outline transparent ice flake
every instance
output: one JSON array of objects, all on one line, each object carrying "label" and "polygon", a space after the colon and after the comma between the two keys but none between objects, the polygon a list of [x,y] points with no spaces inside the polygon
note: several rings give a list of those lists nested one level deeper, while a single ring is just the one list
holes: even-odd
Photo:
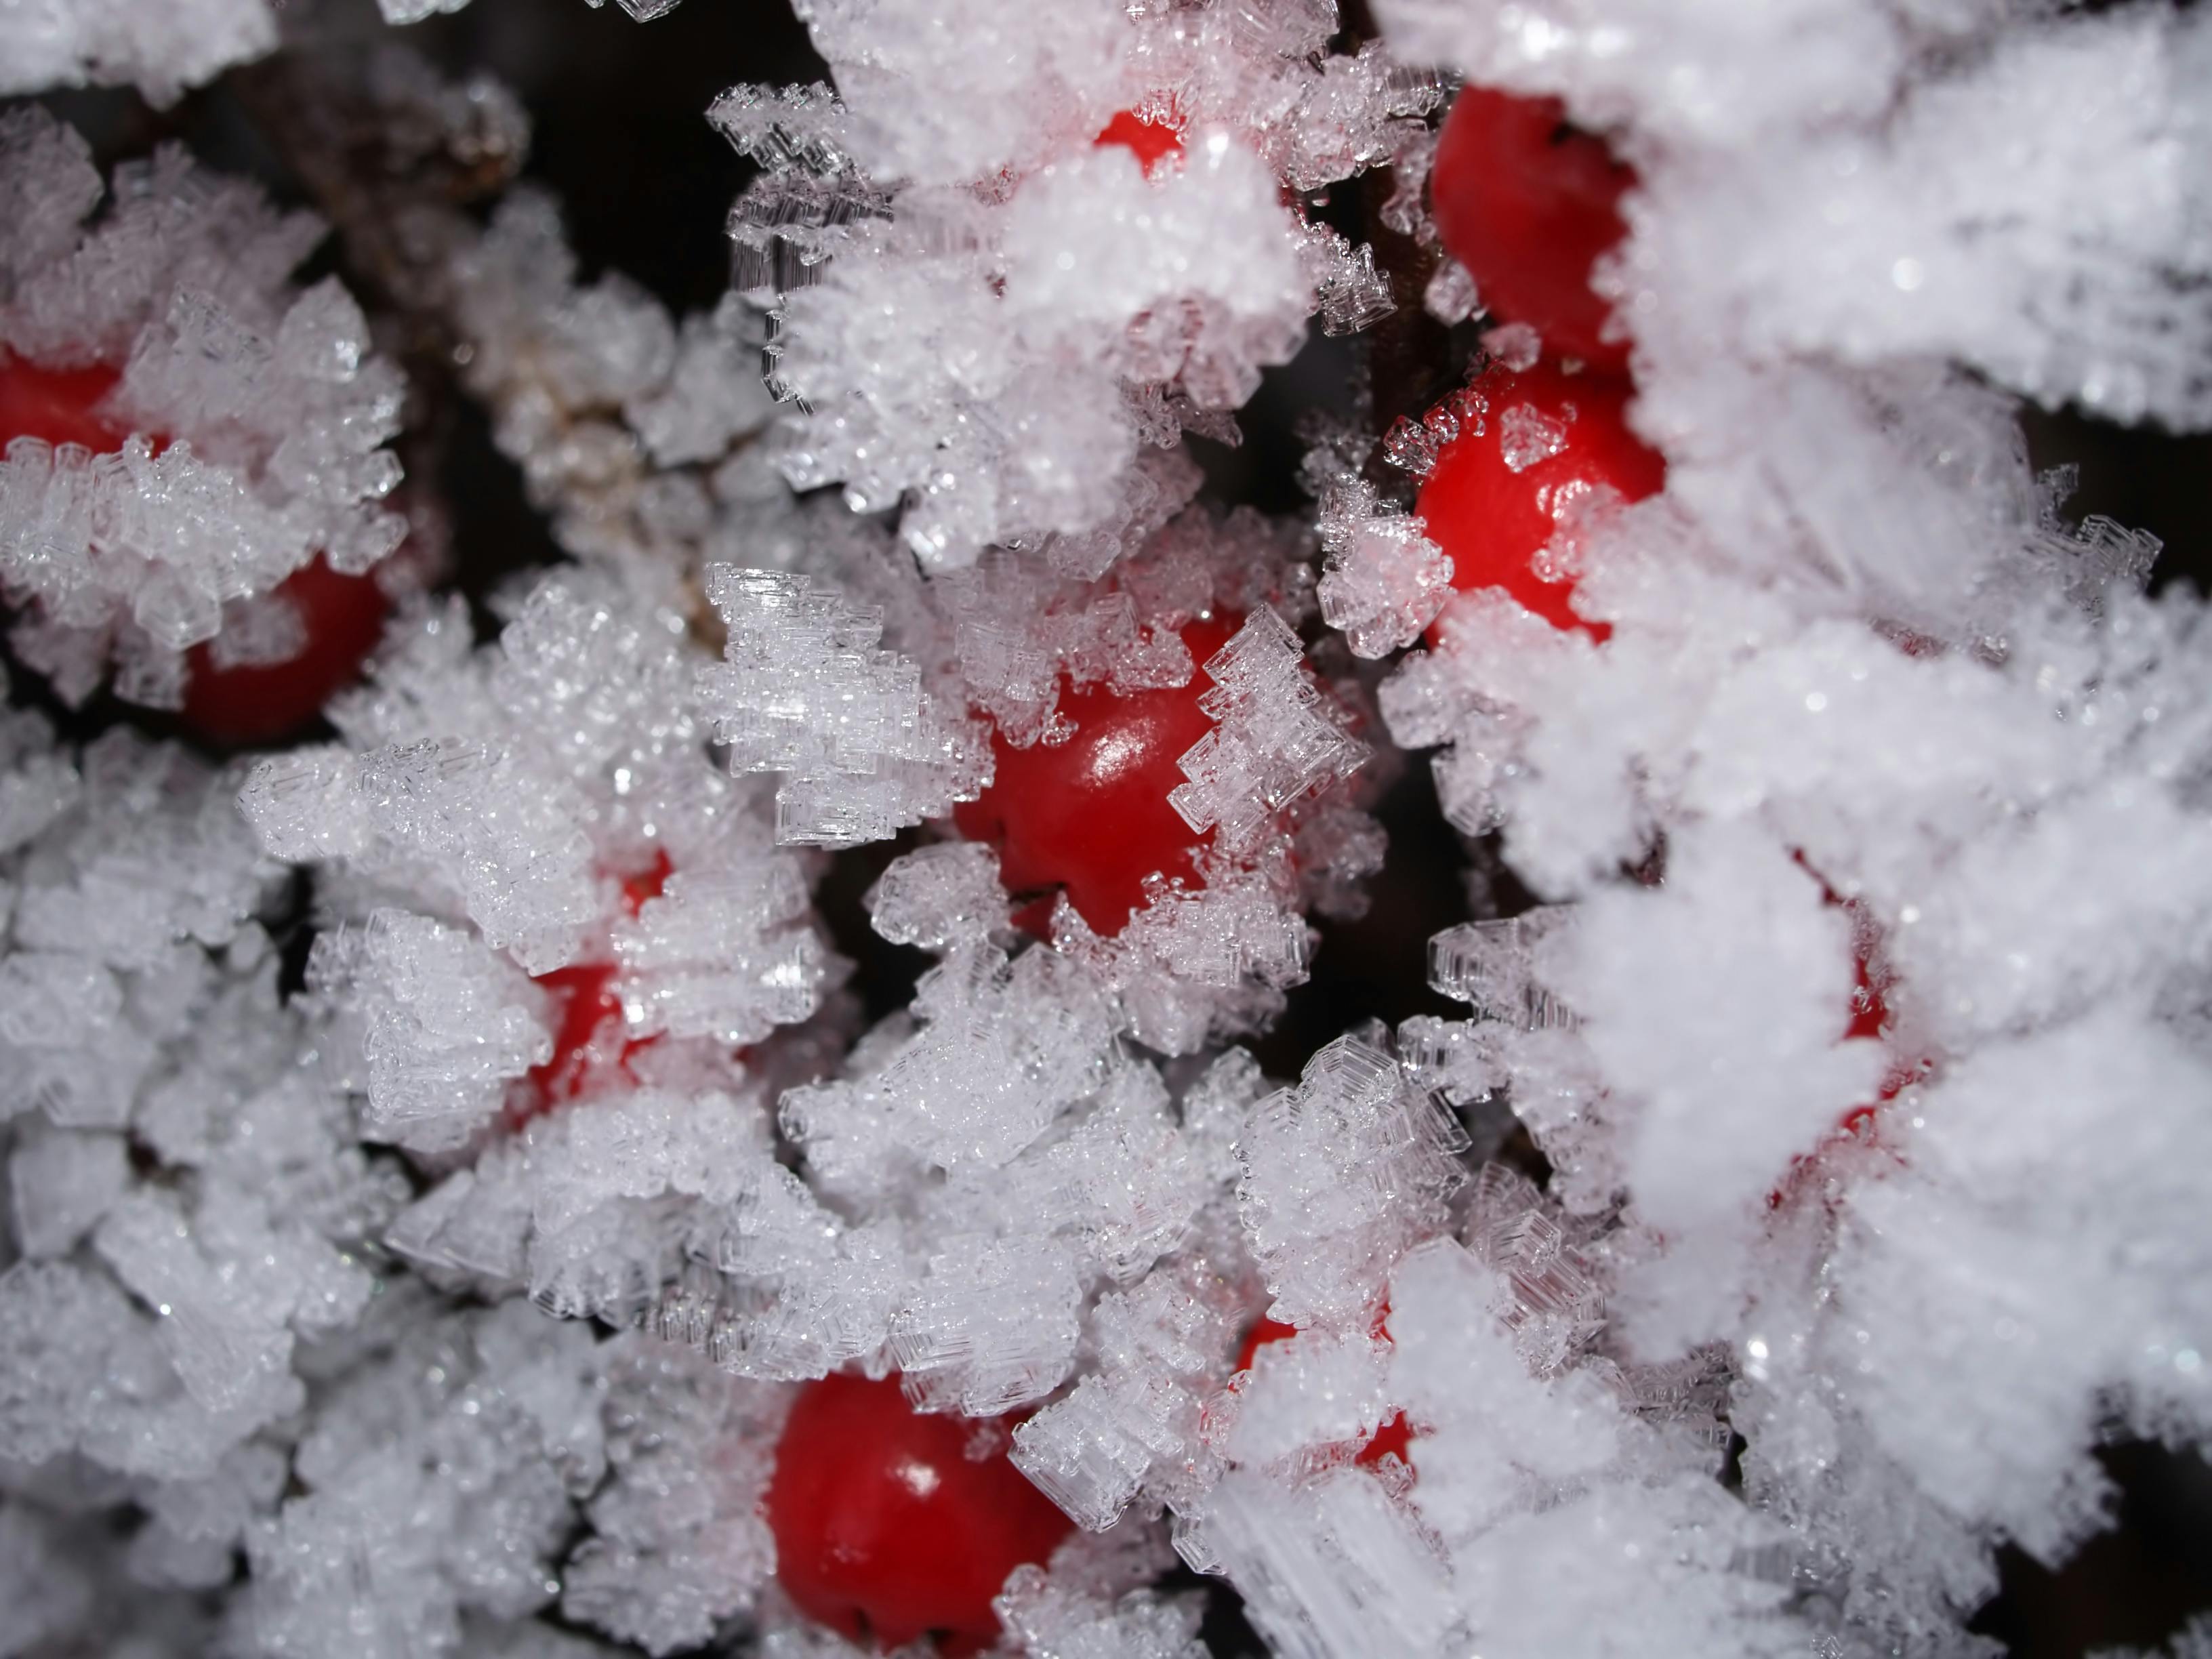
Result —
[{"label": "transparent ice flake", "polygon": [[1188,781],[1170,792],[1170,802],[1194,830],[1216,830],[1219,845],[1236,847],[1260,833],[1273,813],[1349,775],[1364,760],[1364,749],[1321,711],[1319,694],[1303,672],[1303,653],[1297,636],[1271,608],[1261,606],[1202,668],[1213,684],[1198,702],[1217,727],[1177,761]]},{"label": "transparent ice flake", "polygon": [[1571,911],[1565,907],[1541,907],[1504,920],[1461,924],[1431,937],[1429,947],[1429,977],[1431,987],[1446,995],[1472,1004],[1479,1016],[1532,1030],[1572,1025],[1573,1015],[1539,981],[1536,953],[1539,945],[1571,923]]},{"label": "transparent ice flake", "polygon": [[700,671],[697,696],[734,773],[780,772],[777,839],[788,843],[849,845],[886,837],[897,829],[939,815],[981,790],[981,743],[967,721],[944,718],[912,660],[880,647],[882,614],[849,602],[836,589],[804,576],[716,565],[708,574],[707,591],[728,629],[723,664]]},{"label": "transparent ice flake", "polygon": [[1547,416],[1529,404],[1515,404],[1505,408],[1497,416],[1500,453],[1509,471],[1517,473],[1565,451],[1570,439],[1566,423]]}]

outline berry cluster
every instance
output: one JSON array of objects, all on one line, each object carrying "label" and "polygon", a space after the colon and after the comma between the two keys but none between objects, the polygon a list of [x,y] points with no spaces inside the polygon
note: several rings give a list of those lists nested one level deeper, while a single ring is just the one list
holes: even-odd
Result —
[{"label": "berry cluster", "polygon": [[[2030,465],[2020,399],[2210,427],[2212,12],[1800,1],[1715,23],[1658,1],[808,1],[795,9],[828,80],[728,88],[706,114],[745,161],[725,292],[689,315],[573,248],[520,100],[469,62],[453,80],[355,8],[265,0],[0,1],[0,90],[101,82],[87,131],[198,132],[313,213],[166,146],[109,164],[40,101],[0,109],[0,1654],[552,1659],[681,1652],[1196,1659],[1235,1613],[1285,1656],[1966,1653],[2002,1548],[2059,1564],[2113,1514],[2103,1445],[2211,1441],[2212,726],[2204,602],[2147,585],[2153,538],[2064,510],[2069,478]],[[517,570],[461,493],[505,464],[551,550]],[[605,20],[512,22],[487,0],[431,48],[550,44]],[[465,0],[380,0],[391,27]]]}]

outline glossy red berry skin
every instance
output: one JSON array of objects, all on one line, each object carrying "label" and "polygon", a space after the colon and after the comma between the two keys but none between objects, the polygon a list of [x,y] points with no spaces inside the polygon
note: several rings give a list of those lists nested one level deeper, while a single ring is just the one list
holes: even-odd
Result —
[{"label": "glossy red berry skin", "polygon": [[[389,603],[372,576],[337,574],[319,556],[274,590],[294,605],[305,627],[307,647],[295,657],[278,663],[220,666],[204,643],[188,653],[186,695],[179,718],[187,731],[218,748],[269,744],[294,734],[315,719],[331,694],[353,681],[380,639]],[[129,427],[101,411],[121,375],[106,364],[70,369],[46,369],[21,358],[0,356],[0,447],[19,437],[34,437],[52,444],[76,443],[97,453],[118,451]]]},{"label": "glossy red berry skin", "polygon": [[[1416,507],[1429,538],[1454,561],[1453,586],[1463,591],[1497,586],[1561,630],[1578,629],[1602,641],[1610,629],[1585,621],[1572,609],[1573,582],[1546,580],[1536,568],[1538,556],[1582,504],[1605,491],[1629,502],[1656,494],[1665,484],[1665,460],[1636,437],[1626,422],[1629,387],[1622,381],[1588,373],[1568,374],[1547,360],[1517,373],[1493,364],[1470,388],[1485,406],[1479,423],[1471,420],[1442,450],[1419,491]],[[1558,452],[1514,467],[1516,410],[1529,410],[1565,435]]]},{"label": "glossy red berry skin", "polygon": [[74,442],[96,453],[115,451],[127,434],[127,428],[95,411],[119,380],[119,372],[104,365],[60,370],[41,368],[19,357],[0,354],[0,449],[16,437],[34,437],[57,446]]},{"label": "glossy red berry skin", "polygon": [[536,981],[553,995],[558,1006],[552,1054],[527,1073],[532,1113],[574,1097],[580,1091],[596,1056],[603,1030],[611,1036],[623,1018],[622,1003],[612,988],[619,969],[611,961],[569,964],[537,975]]},{"label": "glossy red berry skin", "polygon": [[1212,837],[1194,832],[1168,802],[1168,793],[1186,781],[1176,763],[1213,727],[1197,703],[1210,684],[1201,666],[1235,632],[1242,619],[1220,616],[1188,623],[1180,634],[1197,667],[1185,686],[1118,695],[1101,685],[1077,692],[1063,683],[1058,709],[1078,727],[1066,743],[1018,748],[994,735],[994,781],[976,800],[956,806],[953,821],[963,836],[997,847],[1003,884],[1018,898],[1061,889],[1086,924],[1100,936],[1116,936],[1144,902],[1143,880],[1154,872],[1197,885],[1194,854]]},{"label": "glossy red berry skin", "polygon": [[[1377,1429],[1354,1460],[1357,1465],[1372,1467],[1389,1455],[1407,1462],[1412,1439],[1411,1430],[1401,1413],[1394,1414]],[[1236,1368],[1239,1372],[1249,1370],[1259,1348],[1268,1344],[1286,1340],[1297,1334],[1297,1328],[1264,1316],[1248,1334],[1239,1351]]]},{"label": "glossy red berry skin", "polygon": [[1121,146],[1134,154],[1148,176],[1161,165],[1181,161],[1184,147],[1179,129],[1167,123],[1147,120],[1129,110],[1118,111],[1092,141],[1097,147]]},{"label": "glossy red berry skin", "polygon": [[973,1654],[993,1643],[1000,1627],[990,1604],[1014,1566],[1045,1561],[1073,1524],[1008,1461],[1003,1432],[980,1458],[969,1450],[994,1427],[968,1419],[914,1412],[896,1382],[835,1374],[803,1388],[783,1430],[763,1507],[777,1547],[777,1580],[802,1613],[848,1638],[891,1648],[933,1632],[943,1654]]},{"label": "glossy red berry skin", "polygon": [[336,573],[319,555],[273,590],[296,607],[305,626],[307,644],[298,655],[277,663],[218,666],[207,644],[192,647],[181,721],[193,733],[218,746],[238,747],[272,743],[296,732],[316,719],[331,696],[353,682],[380,640],[390,604],[373,576]]},{"label": "glossy red berry skin", "polygon": [[1589,287],[1594,263],[1627,234],[1620,199],[1638,181],[1634,169],[1617,160],[1601,138],[1571,126],[1558,99],[1523,97],[1471,85],[1460,93],[1440,131],[1431,181],[1432,212],[1445,247],[1471,274],[1485,304],[1501,319],[1532,325],[1553,350],[1613,373],[1626,371],[1627,343],[1601,337],[1609,305]]},{"label": "glossy red berry skin", "polygon": [[[592,1073],[606,1060],[624,1066],[632,1055],[657,1039],[626,1039],[624,1007],[614,988],[619,966],[610,959],[573,963],[538,975],[535,981],[554,994],[558,1010],[552,1052],[548,1060],[529,1071],[520,1100],[509,1105],[517,1122],[573,1098],[581,1092]],[[647,869],[623,880],[623,903],[629,916],[636,917],[645,902],[659,896],[672,869],[663,850]]]}]

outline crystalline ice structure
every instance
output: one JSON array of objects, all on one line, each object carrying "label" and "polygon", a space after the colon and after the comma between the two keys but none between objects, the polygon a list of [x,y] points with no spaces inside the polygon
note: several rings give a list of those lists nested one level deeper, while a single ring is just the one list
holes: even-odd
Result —
[{"label": "crystalline ice structure", "polygon": [[181,653],[219,635],[228,605],[265,594],[319,553],[335,571],[358,575],[390,555],[405,535],[404,521],[380,505],[400,478],[399,462],[383,445],[397,428],[403,386],[396,368],[370,349],[362,312],[333,278],[302,292],[289,278],[323,234],[309,215],[276,213],[254,186],[204,173],[174,148],[117,168],[100,214],[101,183],[82,141],[34,107],[15,112],[0,131],[0,199],[40,202],[33,232],[10,252],[0,348],[40,371],[104,368],[118,376],[99,406],[115,439],[111,454],[17,436],[0,465],[0,582],[27,613],[16,625],[17,650],[47,672],[67,701],[82,702],[112,655],[125,696],[160,708],[179,705],[185,672]]},{"label": "crystalline ice structure", "polygon": [[698,696],[734,775],[778,772],[777,833],[780,842],[838,846],[886,838],[897,829],[942,813],[981,787],[979,744],[964,722],[942,715],[914,663],[878,647],[882,619],[811,578],[718,566],[709,573],[708,592],[727,625],[725,664],[702,672]]}]

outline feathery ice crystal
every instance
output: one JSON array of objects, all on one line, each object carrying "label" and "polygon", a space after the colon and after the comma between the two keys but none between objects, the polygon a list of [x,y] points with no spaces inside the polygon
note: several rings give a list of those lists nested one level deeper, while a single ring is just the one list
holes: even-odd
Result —
[{"label": "feathery ice crystal", "polygon": [[[381,0],[383,17],[253,0],[0,3],[0,89],[211,88],[270,128],[339,237],[169,146],[110,166],[41,103],[0,112],[0,594],[9,611],[0,787],[0,1653],[544,1658],[715,1650],[1200,1659],[1207,1574],[1287,1659],[1972,1654],[2002,1547],[2056,1567],[2113,1519],[2111,1439],[2212,1449],[2212,627],[2185,583],[2148,588],[2154,538],[2066,507],[2072,481],[2030,464],[2023,403],[2197,432],[2212,423],[2212,14],[1991,0],[797,0],[829,82],[733,87],[700,114],[746,159],[729,293],[690,316],[572,252],[553,193],[515,183],[529,125],[514,94],[408,58],[399,30],[461,0]],[[192,726],[193,673],[319,660],[297,581],[316,570],[374,581],[382,639],[306,743],[226,762],[144,732]],[[432,461],[456,399],[475,399],[566,562],[447,593]],[[1468,860],[1464,902],[1418,912],[1381,826],[1420,750]],[[1304,403],[1299,513],[1220,501],[1206,465],[1267,395]],[[1357,937],[1425,954],[1436,1011],[1367,1019],[1301,985]],[[1332,397],[1300,353],[1320,333],[1359,365]]]}]

